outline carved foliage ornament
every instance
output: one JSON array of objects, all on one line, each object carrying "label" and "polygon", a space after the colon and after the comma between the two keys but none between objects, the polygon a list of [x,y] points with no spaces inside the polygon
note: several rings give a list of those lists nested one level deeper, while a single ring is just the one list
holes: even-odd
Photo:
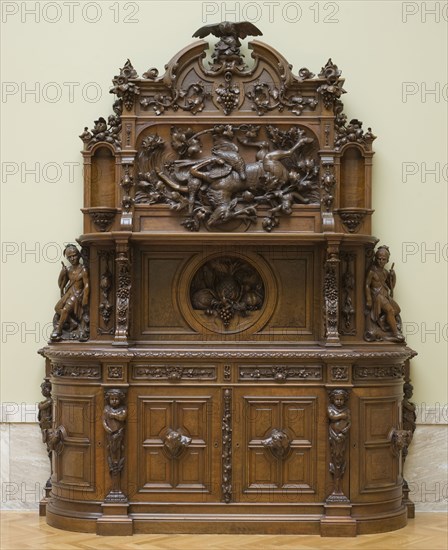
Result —
[{"label": "carved foliage ornament", "polygon": [[83,133],[79,136],[84,143],[85,149],[90,149],[95,143],[108,143],[114,146],[116,150],[121,150],[121,130],[122,126],[121,122],[122,108],[122,99],[117,99],[113,105],[113,110],[116,115],[109,115],[107,122],[103,117],[99,117],[94,123],[94,127],[89,132],[88,127],[85,127]]},{"label": "carved foliage ornament", "polygon": [[104,328],[98,327],[98,334],[109,334],[113,333],[113,328],[109,328],[111,318],[113,310],[113,305],[110,300],[111,298],[111,292],[113,284],[113,275],[110,268],[110,265],[114,257],[113,251],[101,250],[98,253],[102,268],[99,286],[100,287],[101,299],[99,306],[100,317],[104,323]]},{"label": "carved foliage ornament", "polygon": [[116,94],[118,98],[122,98],[124,106],[127,110],[131,110],[134,104],[134,97],[141,92],[135,83],[129,82],[129,80],[138,78],[138,74],[133,67],[129,59],[128,59],[123,68],[120,69],[120,74],[114,77],[113,82],[114,85],[110,92]]},{"label": "carved foliage ornament", "polygon": [[[261,224],[267,232],[279,225],[280,215],[290,215],[294,204],[319,204],[318,173],[317,157],[314,152],[315,140],[299,127],[294,126],[285,131],[272,126],[263,127],[250,125],[217,125],[195,132],[190,128],[172,127],[170,147],[159,135],[150,134],[143,140],[137,157],[138,169],[135,202],[142,204],[166,203],[174,210],[185,212],[185,219],[181,222],[189,231],[198,231],[203,225],[209,230],[233,230],[235,224],[245,223],[246,227],[257,221],[257,214],[260,207],[267,208],[267,213]],[[180,157],[176,160],[169,160],[170,149]],[[252,156],[255,148],[255,161],[246,161],[244,157]],[[203,148],[208,150],[205,155],[200,156]]]},{"label": "carved foliage ornament", "polygon": [[279,365],[277,366],[271,366],[255,368],[247,367],[240,367],[240,379],[244,379],[263,380],[270,379],[280,383],[290,379],[299,379],[322,380],[322,366],[287,366]]},{"label": "carved foliage ornament", "polygon": [[339,340],[338,326],[339,304],[338,279],[339,260],[336,256],[330,254],[325,263],[324,284],[324,303],[325,325],[325,331],[327,339]]},{"label": "carved foliage ornament", "polygon": [[226,503],[230,503],[232,499],[232,390],[227,388],[223,390],[224,407],[222,421],[222,489],[223,501]]},{"label": "carved foliage ornament", "polygon": [[123,340],[127,338],[129,329],[130,307],[131,286],[130,253],[126,246],[124,250],[119,250],[116,257],[117,271],[116,308],[116,338]]}]

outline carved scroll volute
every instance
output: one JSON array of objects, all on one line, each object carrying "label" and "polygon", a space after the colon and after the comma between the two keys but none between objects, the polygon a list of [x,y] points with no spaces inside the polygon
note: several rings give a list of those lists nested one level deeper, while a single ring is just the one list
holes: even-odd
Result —
[{"label": "carved scroll volute", "polygon": [[107,438],[107,462],[111,479],[111,489],[105,500],[108,501],[121,502],[126,501],[125,495],[121,492],[120,483],[121,473],[124,467],[125,459],[125,450],[124,443],[125,429],[127,417],[127,407],[125,403],[126,397],[124,391],[118,388],[107,389],[105,396],[105,403],[102,422]]},{"label": "carved scroll volute", "polygon": [[162,438],[164,443],[164,449],[168,456],[173,459],[177,459],[181,458],[190,444],[192,440],[192,438],[184,434],[180,428],[176,430],[168,428]]},{"label": "carved scroll volute", "polygon": [[130,315],[131,279],[131,267],[130,250],[127,242],[118,242],[116,250],[116,318],[115,341],[126,344],[129,335]]},{"label": "carved scroll volute", "polygon": [[327,502],[348,502],[348,498],[344,494],[342,490],[342,480],[346,467],[346,451],[348,444],[349,433],[351,426],[351,412],[347,405],[349,397],[349,391],[345,389],[335,389],[329,392],[329,397],[330,403],[327,409],[327,414],[329,422],[329,433],[330,457],[329,470],[333,477],[334,486],[332,492],[327,499]]},{"label": "carved scroll volute", "polygon": [[291,448],[291,442],[289,437],[287,433],[282,430],[277,428],[273,428],[269,433],[267,438],[263,439],[261,442],[264,447],[268,449],[273,456],[277,459],[281,460],[286,458],[290,454]]}]

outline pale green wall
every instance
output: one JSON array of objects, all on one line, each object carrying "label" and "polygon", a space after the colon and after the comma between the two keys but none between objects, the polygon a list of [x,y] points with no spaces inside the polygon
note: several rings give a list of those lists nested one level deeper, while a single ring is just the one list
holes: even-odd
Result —
[{"label": "pale green wall", "polygon": [[[20,182],[24,173],[2,178],[2,368],[1,372],[2,400],[31,403],[40,399],[39,386],[43,373],[43,360],[35,353],[46,341],[45,334],[58,293],[56,281],[59,270],[57,247],[74,240],[81,232],[82,181],[79,133],[97,117],[110,115],[113,98],[108,92],[113,77],[129,56],[140,75],[151,66],[162,71],[165,63],[191,40],[192,33],[203,24],[236,17],[222,12],[226,4],[209,2],[103,2],[91,2],[85,16],[91,20],[99,16],[96,24],[83,20],[81,8],[85,2],[73,7],[73,22],[69,22],[70,9],[59,2],[61,19],[53,23],[44,21],[59,16],[52,2],[39,2],[40,22],[36,23],[19,2],[2,2],[2,79],[10,91],[18,86],[19,93],[2,97],[2,168],[7,170],[11,163],[40,164],[43,173],[47,162],[62,166],[62,178],[56,183],[45,181],[56,175],[50,165],[37,184],[29,174],[26,182]],[[359,118],[378,135],[375,146],[373,195],[374,233],[390,246],[398,280],[396,292],[408,330],[417,331],[407,342],[420,353],[414,362],[415,401],[430,404],[447,402],[447,295],[447,192],[447,48],[446,2],[343,2],[233,2],[226,5],[238,9],[236,19],[263,17],[255,22],[265,35],[260,39],[272,45],[292,63],[295,71],[304,66],[317,73],[329,57],[342,69],[347,93],[343,98],[348,116]],[[92,81],[103,91],[98,102],[85,101],[81,88]],[[422,179],[423,162],[428,167],[440,163],[439,183],[432,174]],[[40,84],[38,101],[30,95],[21,100],[20,92]],[[402,182],[403,162],[420,171]],[[402,91],[404,81],[416,93],[403,100]],[[76,163],[74,182],[69,182],[69,168],[62,163]],[[425,255],[424,248],[440,247],[438,256]],[[25,252],[36,244],[41,248],[36,258]],[[442,13],[432,15],[423,11],[434,4]],[[58,102],[48,102],[58,88],[63,92]],[[69,95],[69,82],[78,83],[71,102]],[[424,334],[424,327],[439,327],[436,335]],[[440,87],[438,96],[423,93],[425,89]],[[37,324],[39,335],[25,333]],[[215,17],[203,18],[206,11],[217,11]],[[404,257],[403,246],[415,254]],[[297,20],[297,5],[302,9],[301,18]],[[124,23],[126,16],[139,22]],[[85,89],[94,97],[95,87]],[[57,88],[44,85],[55,81]]]}]

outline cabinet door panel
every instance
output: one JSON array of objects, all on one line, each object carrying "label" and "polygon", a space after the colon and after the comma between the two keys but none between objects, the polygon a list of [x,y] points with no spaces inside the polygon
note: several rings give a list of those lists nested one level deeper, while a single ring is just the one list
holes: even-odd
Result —
[{"label": "cabinet door panel", "polygon": [[[318,485],[318,468],[325,467],[325,448],[323,444],[318,447],[318,440],[325,442],[325,423],[317,423],[318,415],[325,417],[324,395],[320,400],[315,389],[260,389],[260,395],[244,395],[245,389],[235,389],[235,410],[240,412],[235,414],[234,435],[235,448],[234,455],[234,473],[235,488],[240,489],[233,499],[245,502],[253,501],[255,492],[260,502],[288,502],[317,501],[324,491],[324,484]],[[268,440],[273,433],[281,433],[286,442],[283,449],[271,450]],[[269,393],[269,397],[262,396],[262,392]]]},{"label": "cabinet door panel", "polygon": [[[219,487],[212,481],[219,476],[221,461],[220,450],[216,443],[220,441],[220,431],[219,412],[220,406],[218,390],[205,388],[169,388],[158,387],[141,389],[136,395],[131,394],[130,399],[135,401],[137,423],[132,428],[130,434],[130,445],[135,444],[137,452],[131,457],[130,480],[142,500],[161,501],[169,498],[167,494],[183,493],[182,500],[195,501],[219,500],[219,495],[212,495]],[[185,444],[174,448],[167,445],[167,435],[171,430],[185,437]]]}]

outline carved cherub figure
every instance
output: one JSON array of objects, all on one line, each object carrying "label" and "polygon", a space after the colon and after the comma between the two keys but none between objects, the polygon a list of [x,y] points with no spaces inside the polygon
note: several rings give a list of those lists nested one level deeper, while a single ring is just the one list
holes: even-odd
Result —
[{"label": "carved cherub figure", "polygon": [[38,420],[39,424],[42,434],[42,439],[45,444],[47,440],[47,432],[52,426],[52,410],[53,400],[51,396],[51,383],[49,380],[45,380],[41,385],[41,392],[45,399],[38,404]]},{"label": "carved cherub figure", "polygon": [[112,476],[118,476],[122,469],[124,464],[124,443],[123,445],[125,425],[127,414],[127,408],[124,403],[125,399],[125,395],[123,391],[119,389],[111,389],[106,392],[105,397],[106,404],[103,411],[103,426],[107,436],[108,464],[110,472]]},{"label": "carved cherub figure", "polygon": [[370,339],[385,339],[396,342],[403,342],[404,338],[400,329],[400,308],[393,298],[393,292],[396,282],[396,275],[392,265],[389,271],[385,267],[389,260],[390,254],[388,246],[379,246],[376,252],[374,262],[367,275],[365,286],[366,306],[369,311],[368,318],[373,325],[372,330],[367,330]]},{"label": "carved cherub figure", "polygon": [[89,305],[89,296],[90,292],[89,283],[89,274],[86,266],[80,263],[81,254],[75,245],[69,243],[64,250],[64,255],[70,263],[70,267],[66,267],[62,261],[62,270],[59,275],[58,282],[60,290],[61,298],[57,303],[55,307],[54,329],[51,335],[51,341],[61,340],[64,327],[64,325],[68,324],[69,337],[76,337],[75,330],[80,327],[78,338],[83,341],[88,338],[89,313],[88,309]]},{"label": "carved cherub figure", "polygon": [[334,487],[333,494],[343,494],[340,487],[342,477],[345,471],[346,463],[345,457],[346,447],[346,442],[351,425],[351,415],[350,410],[347,405],[349,395],[346,389],[333,389],[329,395],[330,403],[327,409],[327,413],[329,421],[329,437],[331,457],[330,470],[334,478]]}]

